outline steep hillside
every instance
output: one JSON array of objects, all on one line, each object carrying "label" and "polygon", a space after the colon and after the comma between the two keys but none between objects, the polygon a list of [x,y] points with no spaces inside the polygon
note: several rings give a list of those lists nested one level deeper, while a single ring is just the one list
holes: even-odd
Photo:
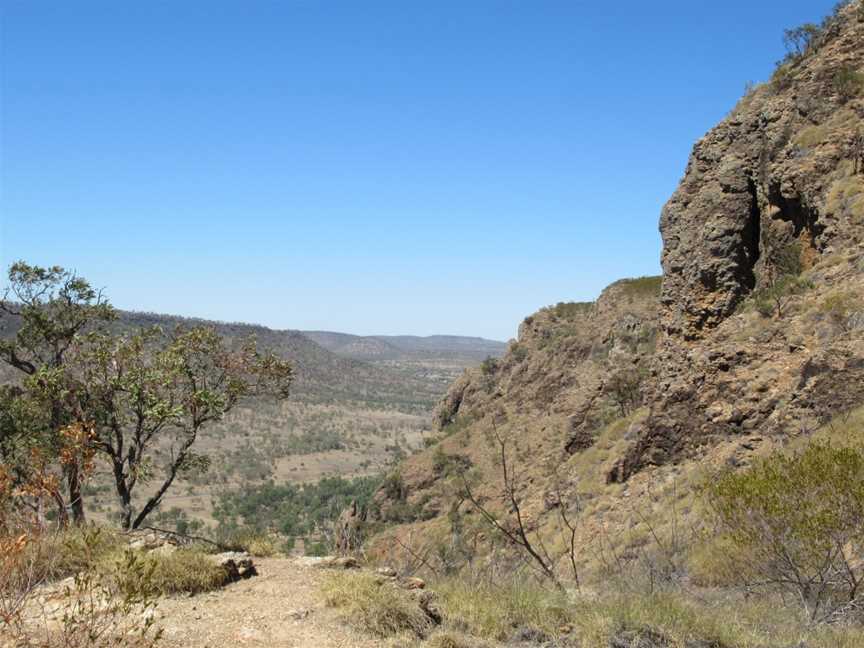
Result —
[{"label": "steep hillside", "polygon": [[[390,532],[403,538],[424,537],[432,547],[452,546],[456,512],[472,514],[462,495],[468,474],[477,481],[472,492],[494,510],[512,511],[502,480],[510,479],[530,528],[543,529],[552,524],[563,497],[579,503],[578,540],[601,556],[605,542],[630,556],[663,526],[647,526],[646,517],[693,509],[693,486],[706,470],[723,465],[746,465],[753,456],[821,434],[826,423],[850,417],[864,402],[864,7],[850,2],[828,19],[802,50],[780,65],[772,80],[751,90],[722,122],[695,145],[681,184],[661,215],[663,278],[617,281],[592,304],[559,304],[526,318],[504,358],[471,371],[455,382],[437,410],[438,443],[406,461],[379,496],[384,518],[411,521]],[[502,439],[510,450],[510,475],[501,475]]]}]

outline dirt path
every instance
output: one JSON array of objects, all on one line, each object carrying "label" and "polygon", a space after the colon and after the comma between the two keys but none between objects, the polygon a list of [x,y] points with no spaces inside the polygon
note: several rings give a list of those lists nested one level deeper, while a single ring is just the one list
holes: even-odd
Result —
[{"label": "dirt path", "polygon": [[160,601],[158,609],[159,626],[164,628],[164,645],[174,648],[229,648],[237,646],[280,648],[370,648],[383,646],[384,642],[372,640],[356,634],[337,619],[333,611],[323,606],[317,588],[324,574],[302,559],[259,559],[255,560],[258,576],[229,585],[221,590],[192,597],[174,597]]}]

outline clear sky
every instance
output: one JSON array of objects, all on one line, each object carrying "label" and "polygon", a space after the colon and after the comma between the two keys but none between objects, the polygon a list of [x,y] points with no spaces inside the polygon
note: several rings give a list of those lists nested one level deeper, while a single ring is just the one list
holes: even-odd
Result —
[{"label": "clear sky", "polygon": [[748,80],[765,80],[782,54],[782,29],[827,15],[836,0],[727,0],[721,3],[688,0],[599,2],[528,0],[164,1],[0,0],[2,87],[0,153],[0,259],[4,267],[15,260],[74,268],[100,287],[122,308],[259,323],[278,328],[316,328],[358,333],[466,334],[508,339],[524,316],[551,302],[593,299],[605,285],[618,278],[659,273],[658,213],[682,174],[692,144],[733,107]]}]

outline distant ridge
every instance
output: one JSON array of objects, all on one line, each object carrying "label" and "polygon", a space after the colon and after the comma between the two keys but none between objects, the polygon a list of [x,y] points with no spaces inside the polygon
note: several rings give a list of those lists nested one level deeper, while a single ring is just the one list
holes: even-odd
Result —
[{"label": "distant ridge", "polygon": [[[119,319],[111,325],[117,333],[155,326],[171,329],[178,325],[212,325],[225,339],[234,340],[254,334],[262,348],[271,350],[294,363],[296,374],[293,395],[300,400],[318,402],[348,401],[363,402],[373,407],[384,405],[409,412],[428,412],[463,367],[477,364],[489,355],[501,356],[506,345],[499,342],[456,336],[432,336],[428,338],[409,336],[377,336],[367,337],[338,333],[271,329],[260,325],[235,322],[224,322],[148,312],[118,311]],[[0,338],[13,335],[19,326],[15,317],[0,318]],[[15,379],[14,373],[0,365],[0,383]],[[433,371],[426,366],[430,361],[437,364],[443,360],[453,366]],[[400,362],[424,365],[423,370],[394,365]]]},{"label": "distant ridge", "polygon": [[326,331],[300,331],[303,335],[328,350],[338,355],[358,360],[376,361],[389,360],[409,360],[419,357],[478,362],[490,356],[499,357],[506,351],[507,343],[478,337],[447,335],[416,336],[404,335],[384,335],[362,336]]}]

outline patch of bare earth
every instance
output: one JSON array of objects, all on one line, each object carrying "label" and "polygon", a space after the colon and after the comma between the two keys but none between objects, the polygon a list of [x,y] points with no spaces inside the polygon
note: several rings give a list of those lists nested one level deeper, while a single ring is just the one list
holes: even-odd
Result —
[{"label": "patch of bare earth", "polygon": [[266,646],[270,648],[368,648],[383,646],[383,642],[357,634],[337,619],[333,611],[324,606],[318,593],[320,581],[326,574],[311,566],[311,562],[302,558],[270,559],[255,559],[258,575],[232,584],[220,590],[191,597],[173,597],[160,601],[157,614],[159,626],[164,629],[162,645],[171,647],[210,648],[227,648],[235,646]]}]

